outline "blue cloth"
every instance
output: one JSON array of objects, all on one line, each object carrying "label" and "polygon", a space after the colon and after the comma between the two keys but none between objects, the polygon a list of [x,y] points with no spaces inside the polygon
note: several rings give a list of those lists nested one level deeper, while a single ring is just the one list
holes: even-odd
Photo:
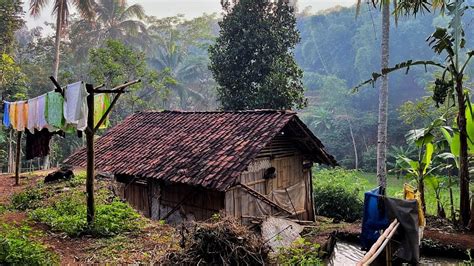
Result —
[{"label": "blue cloth", "polygon": [[3,118],[2,122],[3,120],[3,125],[8,128],[11,126],[10,121],[9,115],[9,111],[10,103],[8,102],[4,102],[4,107]]},{"label": "blue cloth", "polygon": [[389,221],[384,207],[384,203],[380,192],[382,188],[378,187],[374,189],[365,193],[364,196],[364,212],[363,216],[361,236],[360,235],[361,245],[362,249],[367,250],[376,242],[380,235],[379,231],[387,228],[389,224]]}]

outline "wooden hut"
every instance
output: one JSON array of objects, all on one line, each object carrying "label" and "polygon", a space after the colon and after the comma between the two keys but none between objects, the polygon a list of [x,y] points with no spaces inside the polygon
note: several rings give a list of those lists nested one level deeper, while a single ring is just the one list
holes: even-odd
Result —
[{"label": "wooden hut", "polygon": [[[322,144],[298,117],[295,112],[281,111],[258,110],[253,111],[219,112],[186,112],[172,111],[135,113],[110,130],[96,141],[96,170],[115,176],[120,191],[119,195],[146,216],[155,219],[163,219],[173,223],[185,220],[202,220],[210,218],[213,214],[222,213],[236,217],[245,223],[252,219],[271,215],[306,220],[314,220],[314,208],[312,198],[311,168],[314,162],[333,166],[337,163],[323,148]],[[86,149],[81,149],[69,157],[64,163],[84,168],[86,162]]]}]

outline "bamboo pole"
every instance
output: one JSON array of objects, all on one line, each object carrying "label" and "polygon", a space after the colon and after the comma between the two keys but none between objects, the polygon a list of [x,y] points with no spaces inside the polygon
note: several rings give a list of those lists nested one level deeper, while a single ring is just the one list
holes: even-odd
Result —
[{"label": "bamboo pole", "polygon": [[15,185],[19,185],[20,168],[21,146],[21,141],[22,131],[17,131],[17,135],[16,150],[15,169]]},{"label": "bamboo pole", "polygon": [[86,182],[87,204],[87,223],[90,227],[94,223],[95,217],[94,187],[94,166],[95,168],[94,161],[94,87],[90,84],[86,84],[86,89],[89,94],[87,97],[87,104],[88,110],[86,134],[87,160],[87,164],[86,175],[87,173]]},{"label": "bamboo pole", "polygon": [[377,258],[388,243],[398,228],[399,224],[399,223],[396,218],[372,246],[371,248],[365,255],[357,264],[357,266],[368,265],[374,261]]}]

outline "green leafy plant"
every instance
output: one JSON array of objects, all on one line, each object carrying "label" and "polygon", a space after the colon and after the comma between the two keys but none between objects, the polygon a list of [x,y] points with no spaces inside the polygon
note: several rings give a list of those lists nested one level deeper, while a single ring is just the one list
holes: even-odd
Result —
[{"label": "green leafy plant", "polygon": [[34,209],[38,207],[40,205],[42,197],[40,191],[37,189],[30,189],[14,194],[11,199],[11,207],[14,209],[23,211],[29,209]]},{"label": "green leafy plant", "polygon": [[363,204],[358,197],[358,193],[356,190],[350,191],[345,188],[330,185],[323,187],[318,187],[314,189],[314,202],[316,214],[332,218],[338,221],[354,222],[362,217]]},{"label": "green leafy plant", "polygon": [[308,241],[303,238],[299,238],[294,241],[290,247],[281,247],[278,251],[277,260],[279,265],[323,265],[322,261],[320,257],[320,245],[316,243],[312,243]]},{"label": "green leafy plant", "polygon": [[89,228],[86,221],[86,205],[82,202],[78,203],[77,197],[68,196],[56,202],[51,206],[36,209],[30,213],[30,217],[34,220],[44,223],[50,226],[53,231],[63,232],[72,237],[81,235],[87,233],[97,236],[112,236],[124,232],[138,230],[143,226],[141,216],[127,204],[115,199],[109,204],[98,204],[95,223]]},{"label": "green leafy plant", "polygon": [[33,232],[31,228],[27,226],[22,226],[18,228],[6,224],[0,226],[0,264],[13,265],[53,265],[58,264],[58,256],[55,254],[47,250],[45,246],[33,240],[29,237]]}]

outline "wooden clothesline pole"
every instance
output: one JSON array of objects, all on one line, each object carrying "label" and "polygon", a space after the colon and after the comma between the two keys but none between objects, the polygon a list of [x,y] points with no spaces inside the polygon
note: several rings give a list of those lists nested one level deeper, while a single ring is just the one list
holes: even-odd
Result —
[{"label": "wooden clothesline pole", "polygon": [[[95,166],[94,136],[96,132],[107,117],[126,87],[140,82],[140,80],[136,80],[127,82],[110,90],[97,90],[104,85],[94,88],[92,84],[86,84],[86,89],[89,94],[87,97],[88,117],[87,116],[86,141],[87,154],[86,181],[87,207],[87,222],[90,227],[93,224],[95,219],[95,211],[94,188]],[[117,93],[110,105],[96,125],[94,123],[94,99],[95,93]]]}]

